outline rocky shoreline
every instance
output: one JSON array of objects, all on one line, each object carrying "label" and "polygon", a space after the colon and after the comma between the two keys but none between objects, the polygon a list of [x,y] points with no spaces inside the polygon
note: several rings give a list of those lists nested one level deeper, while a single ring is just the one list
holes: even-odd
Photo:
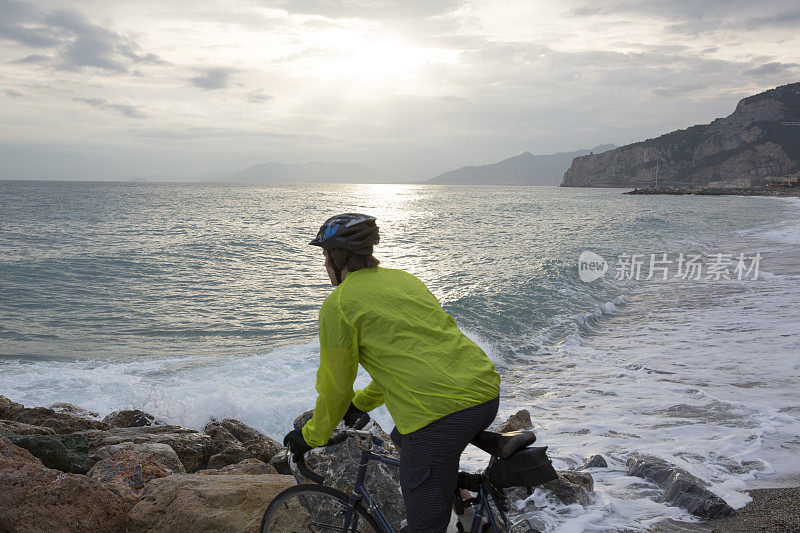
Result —
[{"label": "rocky shoreline", "polygon": [[633,195],[708,195],[719,196],[723,195],[746,196],[792,197],[800,197],[800,189],[796,188],[778,189],[750,188],[724,188],[702,187],[655,187],[651,188],[637,188],[622,194]]},{"label": "rocky shoreline", "polygon": [[[29,408],[0,395],[0,532],[66,531],[149,532],[163,531],[256,532],[266,506],[279,492],[298,483],[308,483],[286,460],[285,449],[278,442],[235,419],[211,420],[202,432],[168,424],[138,410],[121,410],[102,418],[71,403]],[[702,481],[658,458],[632,455],[628,462],[629,474],[642,477],[663,489],[662,501],[685,508],[694,515],[705,519],[732,516],[736,512],[706,489]],[[338,445],[312,450],[306,457],[309,466],[325,477],[327,484],[349,492],[357,468],[359,441],[353,437]],[[607,467],[603,456],[592,456],[581,469],[560,471],[559,478],[538,487],[548,492],[548,497],[567,505],[589,505],[593,500],[592,470]],[[368,471],[367,483],[395,529],[404,515],[397,470],[378,463]],[[507,494],[518,511],[535,512],[534,502],[523,489],[509,489]],[[530,414],[522,409],[499,427],[502,432],[531,428]],[[297,418],[294,426],[301,427],[311,415],[310,410]],[[384,434],[386,453],[394,453],[390,439]]]}]

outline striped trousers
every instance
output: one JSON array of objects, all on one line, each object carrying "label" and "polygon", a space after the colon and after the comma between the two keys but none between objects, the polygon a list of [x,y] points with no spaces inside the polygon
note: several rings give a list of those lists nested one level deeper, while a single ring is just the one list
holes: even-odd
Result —
[{"label": "striped trousers", "polygon": [[449,414],[416,431],[401,435],[395,427],[391,433],[392,441],[401,448],[399,477],[406,510],[408,526],[411,533],[444,533],[450,520],[452,503],[455,494],[461,453],[478,432],[488,427],[496,416],[499,404],[499,398]]}]

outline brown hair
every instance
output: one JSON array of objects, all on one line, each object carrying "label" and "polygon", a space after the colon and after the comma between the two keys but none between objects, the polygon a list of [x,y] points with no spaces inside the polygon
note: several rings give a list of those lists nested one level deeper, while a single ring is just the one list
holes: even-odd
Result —
[{"label": "brown hair", "polygon": [[332,262],[342,270],[346,268],[350,273],[365,268],[370,268],[377,267],[380,261],[372,255],[372,246],[362,251],[368,251],[369,255],[352,253],[350,258],[345,265],[346,256],[352,251],[346,249],[338,248],[328,250],[328,254]]}]

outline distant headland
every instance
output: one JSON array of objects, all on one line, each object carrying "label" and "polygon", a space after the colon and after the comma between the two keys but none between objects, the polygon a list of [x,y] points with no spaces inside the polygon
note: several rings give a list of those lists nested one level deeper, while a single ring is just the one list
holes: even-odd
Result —
[{"label": "distant headland", "polygon": [[761,192],[796,187],[800,176],[800,82],[778,87],[741,100],[732,115],[714,120],[711,124],[695,126],[605,152],[575,158],[563,177],[562,187],[634,187],[638,189],[668,187],[660,194],[680,194],[677,190],[708,190],[704,194],[734,194],[733,190]]}]

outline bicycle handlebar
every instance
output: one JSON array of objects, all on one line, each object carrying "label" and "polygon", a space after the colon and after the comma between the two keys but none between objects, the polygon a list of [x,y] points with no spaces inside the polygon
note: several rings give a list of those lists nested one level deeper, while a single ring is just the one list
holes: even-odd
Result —
[{"label": "bicycle handlebar", "polygon": [[[374,445],[381,446],[384,441],[371,431],[362,429],[370,420],[366,417],[358,421],[353,428],[347,428],[334,434],[323,447],[332,446],[344,442],[347,438],[352,436],[371,441]],[[319,484],[323,484],[325,478],[312,470],[306,465],[304,455],[292,456],[301,474],[313,482]]]}]

